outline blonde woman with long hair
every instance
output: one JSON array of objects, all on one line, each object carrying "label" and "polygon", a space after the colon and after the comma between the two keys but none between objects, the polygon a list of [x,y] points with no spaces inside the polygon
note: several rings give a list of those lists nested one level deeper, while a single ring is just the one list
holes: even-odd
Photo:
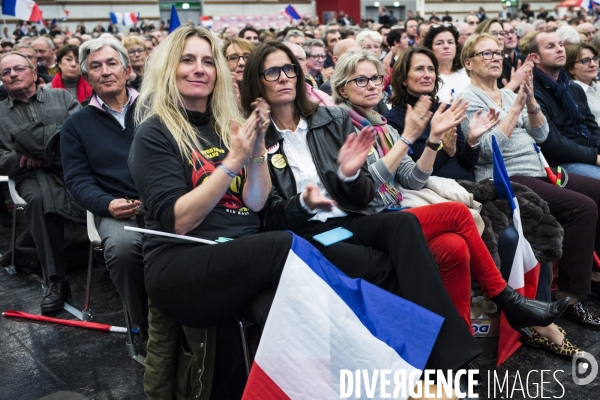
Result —
[{"label": "blonde woman with long hair", "polygon": [[141,196],[146,226],[150,229],[211,240],[222,238],[234,239],[214,246],[206,246],[155,235],[145,237],[143,250],[146,269],[146,286],[149,298],[155,306],[177,323],[193,327],[206,327],[216,325],[247,304],[259,293],[276,286],[291,245],[292,235],[279,232],[257,234],[260,225],[257,213],[263,208],[272,187],[267,166],[264,137],[268,120],[266,104],[258,100],[247,121],[243,120],[237,108],[231,84],[231,76],[224,57],[211,33],[203,28],[184,26],[167,36],[154,53],[147,67],[136,114],[139,125],[133,142],[129,163],[133,178]]}]

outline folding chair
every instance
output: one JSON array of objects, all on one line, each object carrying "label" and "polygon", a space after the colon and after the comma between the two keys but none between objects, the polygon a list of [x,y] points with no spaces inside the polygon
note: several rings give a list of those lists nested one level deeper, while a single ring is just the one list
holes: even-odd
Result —
[{"label": "folding chair", "polygon": [[[88,237],[90,241],[90,248],[88,262],[88,266],[84,307],[82,311],[78,310],[66,303],[64,309],[76,317],[84,321],[90,321],[93,319],[90,308],[91,287],[93,262],[94,258],[94,251],[103,251],[100,236],[95,225],[94,216],[91,212],[87,211],[87,227]],[[130,357],[139,363],[145,366],[145,360],[138,352],[134,343],[130,317],[125,303],[123,303],[128,339],[126,345]]]},{"label": "folding chair", "polygon": [[[233,314],[239,326],[242,343],[242,346],[244,354],[244,358],[247,374],[249,375],[251,366],[247,335],[247,329],[250,323],[241,318]],[[138,228],[127,226],[123,229],[140,232],[146,234],[151,234],[181,239],[184,240],[208,244],[217,244],[217,242],[209,240],[201,239],[183,235],[172,234],[154,230]]]},{"label": "folding chair", "polygon": [[[2,181],[6,181],[3,179],[5,178],[8,183],[10,195],[12,200],[14,204],[13,211],[12,233],[11,244],[11,261],[9,266],[5,268],[7,272],[11,275],[13,275],[17,273],[15,266],[16,229],[17,211],[23,211],[28,203],[25,200],[21,198],[16,189],[15,181],[9,178],[10,177],[3,177]],[[44,281],[45,283],[45,276]]]}]

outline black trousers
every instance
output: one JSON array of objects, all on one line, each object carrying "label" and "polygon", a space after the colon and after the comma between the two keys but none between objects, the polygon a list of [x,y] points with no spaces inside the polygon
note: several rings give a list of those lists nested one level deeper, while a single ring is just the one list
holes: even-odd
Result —
[{"label": "black trousers", "polygon": [[[362,278],[417,304],[445,318],[442,328],[427,364],[427,368],[454,369],[466,364],[480,354],[481,350],[459,315],[442,284],[437,267],[415,216],[408,213],[389,213],[378,215],[330,219],[326,222],[309,222],[295,230],[299,235],[309,238],[316,234],[342,225],[355,234],[348,242],[325,247],[314,243],[330,261],[352,278]],[[195,327],[205,327],[215,325],[244,306],[266,289],[276,287],[291,244],[291,236],[283,232],[271,232],[250,236],[214,246],[181,245],[168,249],[158,256],[146,270],[146,287],[149,297],[158,308],[180,324]]]},{"label": "black trousers", "polygon": [[547,178],[538,178],[519,176],[510,177],[511,181],[525,185],[547,202],[551,213],[564,228],[563,255],[558,263],[559,267],[558,286],[559,290],[580,294],[591,294],[591,275],[593,264],[593,252],[600,254],[600,221],[598,217],[598,208],[600,204],[600,180],[569,173],[566,187],[562,188],[551,184]]},{"label": "black trousers", "polygon": [[[362,278],[405,299],[413,302],[445,318],[443,325],[425,368],[444,369],[455,369],[469,362],[479,355],[482,351],[458,313],[442,283],[438,268],[432,255],[417,218],[413,214],[396,212],[362,216],[352,216],[330,219],[324,222],[309,222],[293,231],[311,241],[331,262],[348,275],[354,278]],[[341,226],[353,232],[353,237],[345,242],[326,247],[313,240],[311,236]]]},{"label": "black trousers", "polygon": [[292,243],[292,235],[285,232],[269,232],[252,235],[216,245],[176,245],[164,251],[146,268],[145,275],[146,292],[152,303],[173,320],[182,325],[201,328],[218,325],[248,304],[258,295],[267,289],[276,288]]},{"label": "black trousers", "polygon": [[17,183],[17,190],[20,195],[27,203],[25,210],[25,216],[36,246],[40,262],[46,279],[52,278],[59,279],[66,277],[66,267],[64,251],[64,220],[61,216],[53,214],[46,215],[44,211],[43,202],[43,195],[38,181],[34,178],[25,178]]}]

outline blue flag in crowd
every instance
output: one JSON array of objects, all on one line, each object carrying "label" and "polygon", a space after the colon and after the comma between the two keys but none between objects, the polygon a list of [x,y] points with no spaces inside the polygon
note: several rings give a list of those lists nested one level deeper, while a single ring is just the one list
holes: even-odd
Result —
[{"label": "blue flag in crowd", "polygon": [[171,33],[179,27],[181,26],[181,25],[175,6],[176,5],[172,5],[171,12],[170,20],[170,24],[168,33],[170,34]]}]

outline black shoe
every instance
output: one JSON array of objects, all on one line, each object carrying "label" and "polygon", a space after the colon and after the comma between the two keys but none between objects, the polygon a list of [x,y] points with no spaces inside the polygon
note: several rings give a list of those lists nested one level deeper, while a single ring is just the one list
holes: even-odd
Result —
[{"label": "black shoe", "polygon": [[565,311],[564,318],[568,320],[576,323],[585,327],[597,330],[600,330],[600,317],[591,311],[580,298],[578,301],[573,304],[568,306],[567,310]]},{"label": "black shoe", "polygon": [[564,313],[569,305],[570,298],[566,298],[552,303],[543,302],[527,298],[519,294],[507,285],[503,291],[498,295],[491,299],[505,315],[509,324],[516,330],[531,326],[548,326]]},{"label": "black shoe", "polygon": [[70,287],[68,281],[58,282],[50,281],[47,291],[45,295],[42,300],[41,306],[41,310],[42,314],[46,313],[55,312],[61,310],[64,306],[65,300],[70,302],[71,296],[71,292]]}]

